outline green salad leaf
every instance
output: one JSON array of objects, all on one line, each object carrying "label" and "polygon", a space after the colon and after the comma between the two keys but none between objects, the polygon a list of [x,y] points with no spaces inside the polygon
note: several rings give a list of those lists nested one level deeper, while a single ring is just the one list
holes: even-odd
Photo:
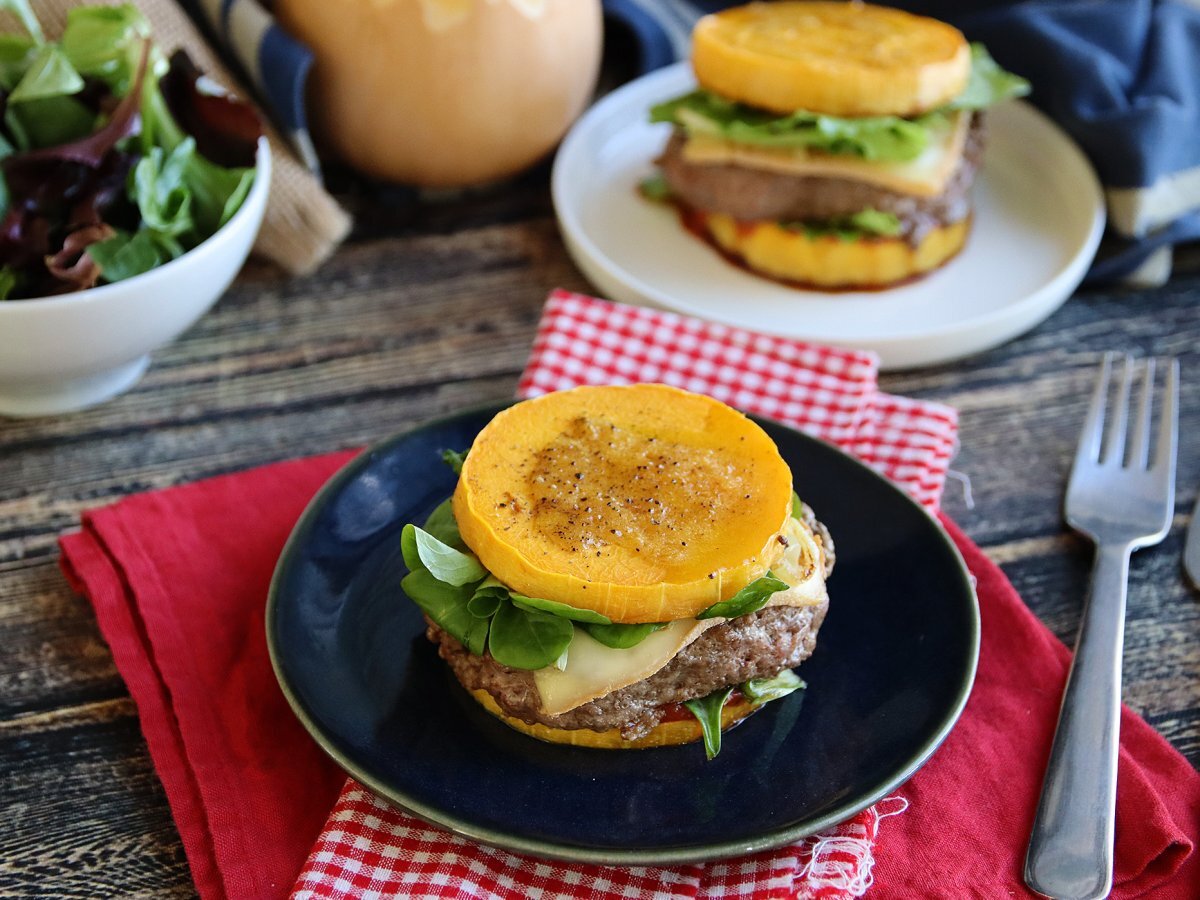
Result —
[{"label": "green salad leaf", "polygon": [[785,669],[775,676],[770,678],[754,679],[742,684],[742,692],[753,704],[760,705],[781,698],[806,687],[805,682],[801,679],[791,669]]},{"label": "green salad leaf", "polygon": [[902,162],[913,160],[931,144],[938,132],[951,127],[951,114],[961,110],[978,110],[1029,92],[1028,81],[999,67],[981,43],[971,45],[971,67],[968,82],[962,93],[944,106],[913,118],[893,116],[839,117],[799,110],[789,114],[778,114],[726,99],[702,88],[659,104],[650,109],[650,121],[675,123],[689,133],[710,135],[750,146],[773,148],[805,148],[831,154],[852,156],[868,160]]},{"label": "green salad leaf", "polygon": [[424,530],[443,543],[456,549],[466,552],[468,548],[462,538],[453,511],[451,498],[448,498],[434,509],[424,524]]},{"label": "green salad leaf", "polygon": [[[119,96],[127,93],[136,76],[145,41],[151,37],[151,28],[143,14],[132,3],[118,6],[79,6],[71,9],[59,44],[63,52],[77,71],[83,75],[103,79]],[[161,60],[155,59],[154,66],[161,66]]]},{"label": "green salad leaf", "polygon": [[584,630],[593,638],[603,645],[616,649],[628,649],[638,644],[651,634],[666,627],[666,623],[626,624],[617,623],[610,624],[588,624],[583,626]]},{"label": "green salad leaf", "polygon": [[28,68],[6,99],[9,104],[14,104],[51,97],[69,96],[79,92],[84,86],[84,80],[60,48],[52,44],[45,44],[38,49]]},{"label": "green salad leaf", "polygon": [[448,449],[441,451],[441,459],[453,470],[455,474],[461,474],[463,465],[469,452],[469,448],[461,452]]},{"label": "green salad leaf", "polygon": [[27,71],[38,49],[38,44],[28,38],[13,34],[2,34],[0,38],[0,87],[10,91],[17,85]]},{"label": "green salad leaf", "polygon": [[489,575],[486,570],[474,555],[456,549],[444,543],[423,529],[408,523],[402,530],[401,543],[404,559],[410,570],[427,569],[433,577],[442,582],[456,587],[479,582]]},{"label": "green salad leaf", "polygon": [[669,184],[661,172],[657,172],[642,180],[639,184],[639,190],[644,198],[654,201],[665,201],[670,199],[672,192]]},{"label": "green salad leaf", "polygon": [[709,607],[696,616],[699,620],[717,617],[734,618],[754,612],[763,607],[774,593],[789,588],[788,584],[769,573],[751,582],[727,600],[719,602]]},{"label": "green salad leaf", "polygon": [[498,579],[490,575],[476,587],[467,605],[470,613],[478,618],[490,618],[495,615],[501,605],[510,595],[507,589]]},{"label": "green salad leaf", "polygon": [[107,281],[116,282],[144,273],[177,257],[184,252],[183,247],[170,236],[157,233],[151,229],[144,228],[132,233],[118,231],[114,237],[89,245],[87,252],[101,269]]},{"label": "green salad leaf", "polygon": [[700,724],[707,758],[711,760],[720,752],[722,735],[721,725],[723,708],[732,693],[733,687],[728,687],[702,698],[685,701],[684,705],[690,710]]},{"label": "green salad leaf", "polygon": [[192,196],[185,182],[185,174],[195,150],[195,141],[189,138],[169,153],[158,147],[154,147],[138,161],[132,173],[132,191],[142,216],[144,227],[169,236],[176,237],[192,230],[194,226],[191,210]]},{"label": "green salad leaf", "polygon": [[971,69],[966,89],[945,107],[952,110],[980,110],[1009,99],[1027,95],[1030,91],[1030,84],[1026,79],[1002,69],[991,56],[982,43],[971,43]]},{"label": "green salad leaf", "polygon": [[519,608],[529,611],[544,612],[574,621],[604,625],[611,624],[611,619],[593,610],[577,608],[564,603],[512,593],[511,598],[513,603]]},{"label": "green salad leaf", "polygon": [[538,610],[520,609],[510,601],[503,601],[493,617],[488,638],[488,650],[497,661],[513,668],[534,670],[555,664],[567,650],[574,636],[574,626],[570,620]]},{"label": "green salad leaf", "polygon": [[803,148],[882,161],[908,161],[920,155],[930,141],[930,128],[921,123],[895,116],[844,118],[800,111],[784,115],[774,114],[723,98],[706,90],[700,89],[654,106],[649,113],[651,122],[670,122],[681,126],[690,133],[711,135],[747,145],[772,148]]},{"label": "green salad leaf", "polygon": [[798,520],[803,520],[803,504],[797,492],[793,489],[792,494],[792,517]]},{"label": "green salad leaf", "polygon": [[473,591],[469,585],[453,586],[438,580],[426,569],[420,568],[412,571],[401,580],[401,589],[415,603],[440,627],[458,640],[473,654],[482,655],[486,649],[490,619],[477,617],[471,614],[467,604]]},{"label": "green salad leaf", "polygon": [[903,227],[899,217],[893,213],[868,208],[845,217],[819,222],[810,221],[782,222],[781,226],[790,230],[803,232],[808,238],[813,240],[832,236],[844,241],[850,241],[879,236],[888,237],[898,236],[902,231]]}]

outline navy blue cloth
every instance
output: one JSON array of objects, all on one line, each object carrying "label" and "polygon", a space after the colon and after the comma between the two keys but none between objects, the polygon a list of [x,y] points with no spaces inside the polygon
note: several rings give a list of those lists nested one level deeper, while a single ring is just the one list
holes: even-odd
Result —
[{"label": "navy blue cloth", "polygon": [[[1106,189],[1147,189],[1159,184],[1158,196],[1133,194],[1137,214],[1110,215],[1110,222],[1122,236],[1108,242],[1111,252],[1093,267],[1088,280],[1113,280],[1125,277],[1158,248],[1200,238],[1200,75],[1200,9],[1174,0],[917,0],[897,0],[888,4],[949,21],[959,27],[969,39],[982,41],[1002,66],[1029,79],[1034,88],[1030,99],[1072,136],[1089,156]],[[615,23],[628,22],[640,40],[645,70],[675,61],[667,31],[654,28],[656,16],[667,14],[676,21],[681,7],[691,7],[695,16],[734,4],[704,0],[605,0],[605,9]],[[1160,203],[1163,185],[1175,192],[1172,177],[1197,169],[1188,187],[1196,196]]]}]

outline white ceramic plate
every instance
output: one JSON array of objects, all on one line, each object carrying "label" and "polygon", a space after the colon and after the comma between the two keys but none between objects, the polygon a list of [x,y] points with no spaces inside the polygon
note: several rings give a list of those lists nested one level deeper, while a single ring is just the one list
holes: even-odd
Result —
[{"label": "white ceramic plate", "polygon": [[965,249],[939,270],[911,284],[883,291],[828,293],[791,288],[748,273],[731,264],[682,228],[672,208],[644,200],[637,192],[638,183],[654,171],[653,161],[665,143],[671,126],[647,122],[648,107],[695,87],[688,64],[679,64],[637,79],[601,100],[576,123],[559,150],[552,177],[553,200],[565,242],[576,263],[602,295],[617,301],[665,308],[760,331],[878,352],[884,368],[896,369],[949,361],[996,346],[1043,321],[1071,295],[1091,263],[1105,223],[1101,185],[1083,154],[1053,123],[1029,105],[1011,101],[989,112],[987,158],[974,190],[975,224]]}]

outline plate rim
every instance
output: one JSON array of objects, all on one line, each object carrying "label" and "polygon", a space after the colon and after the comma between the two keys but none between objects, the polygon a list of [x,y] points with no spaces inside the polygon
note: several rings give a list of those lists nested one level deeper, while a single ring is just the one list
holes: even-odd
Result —
[{"label": "plate rim", "polygon": [[[875,336],[865,339],[815,335],[787,336],[877,352],[882,358],[882,370],[901,370],[942,363],[980,353],[1004,343],[1042,323],[1072,296],[1093,260],[1105,228],[1107,216],[1103,188],[1093,166],[1075,142],[1052,119],[1024,100],[1008,101],[1051,132],[1087,184],[1087,195],[1079,202],[1090,205],[1090,224],[1085,238],[1066,263],[1058,267],[1034,291],[967,320],[937,325],[916,335]],[[754,328],[733,316],[717,315],[646,281],[600,249],[583,224],[576,201],[571,201],[567,167],[588,145],[589,131],[598,127],[634,93],[651,92],[661,83],[679,85],[671,91],[686,89],[694,80],[686,60],[655,70],[621,85],[588,109],[570,128],[556,153],[551,174],[551,194],[557,222],[572,258],[595,284],[590,272],[593,268],[641,299],[637,302],[682,314],[717,320],[734,327]],[[972,344],[967,350],[917,352],[912,345],[951,338]],[[999,329],[1004,333],[981,341],[970,336],[982,329]],[[824,299],[828,292],[812,291]]]},{"label": "plate rim", "polygon": [[346,486],[379,454],[416,435],[471,416],[496,413],[518,401],[477,404],[421,422],[367,446],[331,475],[306,505],[282,548],[269,585],[264,619],[267,648],[275,679],[295,717],[324,753],[347,774],[389,804],[443,830],[485,845],[545,859],[606,865],[670,865],[705,862],[778,848],[843,822],[882,799],[909,780],[941,746],[959,720],[971,694],[978,669],[981,634],[980,609],[973,579],[961,553],[936,516],[895,483],[836,445],[777,420],[755,414],[750,418],[789,430],[806,441],[821,445],[915,508],[927,519],[933,535],[949,552],[968,598],[968,666],[951,702],[930,738],[891,774],[865,793],[858,793],[825,814],[745,839],[647,850],[588,847],[552,843],[483,826],[408,797],[343,753],[318,725],[285,677],[275,631],[275,621],[286,571],[302,540],[308,535],[329,498]]}]

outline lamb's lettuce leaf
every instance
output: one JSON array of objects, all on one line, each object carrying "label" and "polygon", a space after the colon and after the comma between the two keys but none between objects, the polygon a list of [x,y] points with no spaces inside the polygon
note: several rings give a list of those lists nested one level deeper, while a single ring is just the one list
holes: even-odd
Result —
[{"label": "lamb's lettuce leaf", "polygon": [[604,625],[611,624],[611,619],[593,610],[574,607],[564,603],[512,593],[511,598],[514,604],[519,608],[531,611],[544,612],[574,621]]},{"label": "lamb's lettuce leaf", "polygon": [[490,619],[473,616],[467,607],[473,588],[467,585],[454,586],[438,580],[427,569],[419,568],[412,571],[401,580],[401,589],[415,603],[440,627],[458,640],[473,654],[482,655],[486,649]]},{"label": "lamb's lettuce leaf", "polygon": [[437,580],[456,587],[480,582],[489,574],[474,555],[456,549],[444,543],[421,528],[408,523],[402,530],[401,545],[405,562],[411,571],[425,568]]},{"label": "lamb's lettuce leaf", "polygon": [[651,634],[666,627],[665,623],[625,624],[619,623],[610,624],[588,624],[582,627],[593,638],[602,644],[614,649],[628,649],[638,644]]},{"label": "lamb's lettuce leaf", "polygon": [[496,661],[513,668],[534,670],[555,664],[567,650],[574,636],[574,626],[570,620],[538,610],[517,608],[511,601],[503,601],[491,620],[491,627],[488,638],[488,650]]},{"label": "lamb's lettuce leaf", "polygon": [[719,602],[709,607],[696,616],[699,620],[717,617],[733,618],[754,612],[763,607],[774,593],[788,589],[788,584],[768,573],[751,582],[727,600]]},{"label": "lamb's lettuce leaf", "polygon": [[453,513],[452,499],[448,498],[434,509],[424,524],[424,530],[445,544],[462,551],[466,552],[468,548],[462,538]]},{"label": "lamb's lettuce leaf", "polygon": [[742,692],[754,705],[761,705],[786,696],[798,690],[806,688],[806,684],[791,669],[785,669],[775,676],[768,678],[754,679],[742,684]]},{"label": "lamb's lettuce leaf", "polygon": [[711,760],[720,752],[722,735],[722,709],[732,693],[733,687],[728,687],[702,698],[685,701],[684,705],[690,710],[700,724],[707,758]]}]

